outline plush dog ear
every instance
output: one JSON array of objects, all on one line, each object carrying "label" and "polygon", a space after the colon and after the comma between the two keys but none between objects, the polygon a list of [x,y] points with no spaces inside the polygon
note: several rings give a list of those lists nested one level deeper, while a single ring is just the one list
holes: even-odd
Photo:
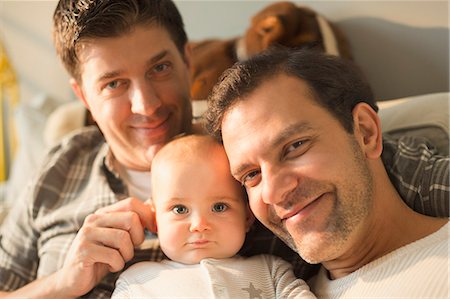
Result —
[{"label": "plush dog ear", "polygon": [[250,26],[243,37],[239,40],[237,48],[237,54],[238,60],[244,60],[268,48],[273,45],[280,45],[288,47],[297,48],[301,47],[316,48],[330,54],[352,59],[350,47],[348,42],[345,36],[335,25],[313,10],[307,7],[297,5],[291,2],[277,2],[268,6],[253,16]]},{"label": "plush dog ear", "polygon": [[285,33],[285,29],[282,21],[279,16],[268,16],[255,25],[255,31],[257,35],[261,37],[260,45],[261,49],[266,49],[272,44],[278,42],[282,38]]},{"label": "plush dog ear", "polygon": [[239,60],[244,60],[266,49],[273,44],[285,44],[289,39],[289,37],[292,33],[292,28],[297,27],[291,23],[296,21],[297,17],[295,16],[297,7],[294,3],[286,2],[279,2],[268,6],[252,17],[251,24],[244,34],[238,55]]},{"label": "plush dog ear", "polygon": [[233,65],[236,61],[234,52],[235,40],[207,40],[200,42],[194,42],[190,43],[191,49],[191,98],[193,101],[206,100],[214,85],[220,76],[225,70]]}]

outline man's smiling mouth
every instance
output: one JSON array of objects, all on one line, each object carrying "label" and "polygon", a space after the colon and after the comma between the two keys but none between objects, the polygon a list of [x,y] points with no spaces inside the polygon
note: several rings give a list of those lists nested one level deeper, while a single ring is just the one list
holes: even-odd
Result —
[{"label": "man's smiling mouth", "polygon": [[323,198],[326,193],[320,195],[319,196],[308,200],[297,205],[292,209],[286,213],[281,216],[280,219],[281,223],[285,226],[292,222],[298,223],[302,221],[311,215],[318,204]]}]

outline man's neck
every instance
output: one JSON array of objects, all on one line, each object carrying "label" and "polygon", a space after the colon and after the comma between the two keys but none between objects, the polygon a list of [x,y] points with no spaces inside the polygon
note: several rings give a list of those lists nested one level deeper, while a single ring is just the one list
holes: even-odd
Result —
[{"label": "man's neck", "polygon": [[139,171],[126,168],[116,161],[115,168],[118,173],[120,177],[127,187],[128,191],[128,195],[139,199],[144,201],[150,198],[151,194],[151,175],[150,171],[146,172]]}]

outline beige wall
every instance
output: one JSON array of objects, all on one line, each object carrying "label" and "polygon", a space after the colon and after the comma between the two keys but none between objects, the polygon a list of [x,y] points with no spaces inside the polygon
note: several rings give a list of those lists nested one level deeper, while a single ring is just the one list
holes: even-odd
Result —
[{"label": "beige wall", "polygon": [[72,94],[68,87],[68,78],[63,68],[55,56],[55,52],[51,40],[51,17],[56,1],[9,1],[0,0],[0,40],[2,40],[6,48],[7,52],[19,78],[21,89],[21,97],[22,101],[28,101],[37,95],[41,94],[45,94],[59,101],[66,101],[72,98]]},{"label": "beige wall", "polygon": [[[448,91],[449,42],[448,1],[364,1],[302,1],[301,3],[315,9],[342,27],[349,37],[356,60],[366,72],[378,97],[384,99],[442,91]],[[66,101],[74,99],[67,82],[68,78],[55,56],[51,41],[51,16],[57,1],[10,1],[0,0],[0,38],[4,43],[20,79],[22,100],[27,101],[42,92],[60,101]],[[270,2],[260,1],[180,1],[176,1],[184,17],[187,31],[191,39],[200,39],[212,37],[226,38],[242,34],[249,24],[250,17]]]},{"label": "beige wall", "polygon": [[[356,62],[364,69],[378,99],[382,100],[449,90],[449,1],[385,1],[375,1],[357,0],[355,1],[295,1],[301,5],[309,6],[340,26],[347,35],[351,43]],[[249,24],[251,16],[270,2],[263,1],[177,1],[184,15],[187,29],[191,39],[201,39],[205,37],[229,37],[242,34]],[[233,22],[229,23],[232,15]]]}]

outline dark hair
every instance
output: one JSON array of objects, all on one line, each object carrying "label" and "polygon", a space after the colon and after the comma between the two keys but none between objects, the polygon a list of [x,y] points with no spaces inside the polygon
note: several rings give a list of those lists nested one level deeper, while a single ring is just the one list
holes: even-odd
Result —
[{"label": "dark hair", "polygon": [[80,79],[80,75],[79,61],[77,55],[77,47],[80,41],[87,38],[93,38],[116,37],[128,32],[136,25],[146,25],[152,23],[159,25],[167,30],[181,54],[184,55],[184,47],[187,42],[187,36],[185,32],[182,18],[175,4],[170,0],[60,0],[55,10],[53,18],[53,38],[56,51],[70,75],[78,80]]},{"label": "dark hair", "polygon": [[[218,140],[222,141],[221,130],[221,125],[224,114],[238,101],[242,100],[263,83],[279,74],[284,74],[299,78],[307,83],[314,98],[318,103],[338,119],[346,131],[353,132],[353,123],[352,110],[358,102],[366,102],[376,111],[378,111],[372,91],[360,69],[353,62],[338,57],[329,55],[313,50],[300,50],[281,48],[276,48],[264,52],[246,61],[237,63],[225,72],[214,88],[208,100],[208,109],[205,115],[206,123],[206,128],[211,135]],[[274,106],[279,99],[274,99]]]}]

